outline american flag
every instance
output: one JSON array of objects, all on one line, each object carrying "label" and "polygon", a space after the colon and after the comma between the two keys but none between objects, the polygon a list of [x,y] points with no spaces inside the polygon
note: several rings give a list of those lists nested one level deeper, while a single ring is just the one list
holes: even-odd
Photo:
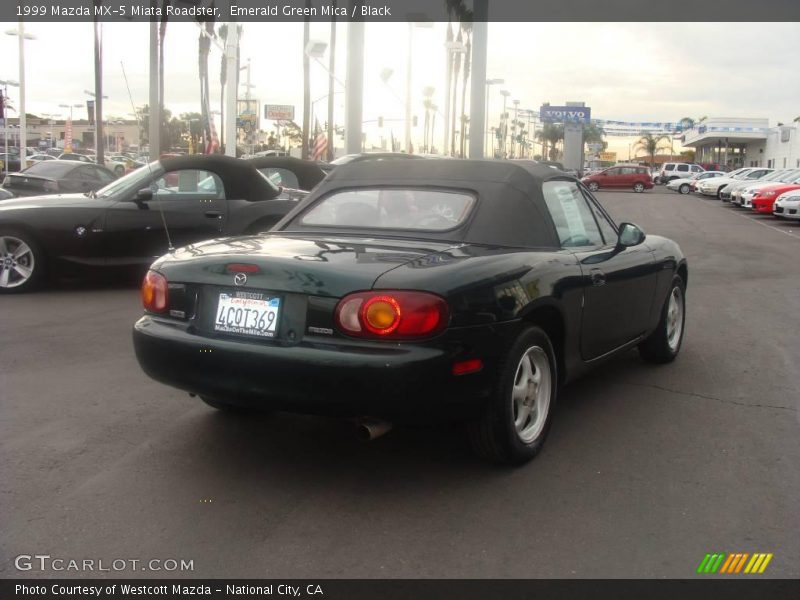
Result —
[{"label": "american flag", "polygon": [[205,150],[205,154],[212,154],[218,152],[220,145],[213,117],[212,116],[209,120],[211,134],[210,139],[207,144]]},{"label": "american flag", "polygon": [[323,130],[320,129],[318,120],[315,126],[316,134],[312,152],[312,160],[321,160],[327,151],[328,139]]}]

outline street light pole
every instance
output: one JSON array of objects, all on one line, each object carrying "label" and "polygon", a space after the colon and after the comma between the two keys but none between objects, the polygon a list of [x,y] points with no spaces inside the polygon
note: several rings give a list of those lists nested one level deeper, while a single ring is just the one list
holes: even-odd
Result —
[{"label": "street light pole", "polygon": [[502,137],[500,141],[500,148],[501,158],[507,158],[507,132],[508,128],[507,119],[507,99],[511,92],[502,89],[500,93],[503,97],[503,109],[501,123],[501,133]]},{"label": "street light pole", "polygon": [[19,71],[19,81],[20,99],[19,116],[20,136],[19,141],[20,147],[21,167],[26,156],[27,136],[27,128],[25,102],[25,75],[24,52],[24,40],[36,40],[35,35],[24,33],[24,22],[20,20],[16,30],[10,30],[6,31],[6,35],[18,35]]},{"label": "street light pole", "polygon": [[[489,98],[490,90],[491,86],[497,84],[501,85],[505,83],[504,79],[500,79],[495,78],[495,79],[486,79],[485,124],[486,136],[488,140],[490,134],[489,117]],[[486,151],[487,144],[484,144],[484,151]],[[493,153],[493,143],[492,146],[492,158],[494,158]],[[473,52],[475,52],[475,46],[473,46]],[[471,129],[475,128],[473,126]]]}]

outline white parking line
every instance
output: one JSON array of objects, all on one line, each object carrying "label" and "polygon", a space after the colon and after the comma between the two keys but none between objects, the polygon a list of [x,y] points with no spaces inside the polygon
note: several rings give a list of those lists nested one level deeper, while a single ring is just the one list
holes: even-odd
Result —
[{"label": "white parking line", "polygon": [[796,239],[800,239],[796,233],[776,227],[769,225],[749,216],[745,214],[740,213],[731,211],[735,215],[768,228],[790,236]]}]

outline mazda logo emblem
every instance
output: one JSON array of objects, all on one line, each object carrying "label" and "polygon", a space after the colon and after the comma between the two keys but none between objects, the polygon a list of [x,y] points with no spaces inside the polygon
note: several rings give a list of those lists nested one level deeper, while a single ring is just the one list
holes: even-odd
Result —
[{"label": "mazda logo emblem", "polygon": [[244,273],[236,273],[234,277],[234,284],[237,286],[241,286],[246,284],[247,280],[247,275]]}]

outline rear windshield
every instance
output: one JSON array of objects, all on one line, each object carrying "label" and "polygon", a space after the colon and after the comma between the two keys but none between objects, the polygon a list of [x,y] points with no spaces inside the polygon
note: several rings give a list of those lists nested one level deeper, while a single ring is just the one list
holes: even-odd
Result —
[{"label": "rear windshield", "polygon": [[324,198],[301,217],[300,224],[308,226],[328,226],[350,228],[389,229],[444,231],[457,227],[465,222],[475,202],[475,197],[462,192],[397,188],[342,190]]},{"label": "rear windshield", "polygon": [[25,169],[24,173],[33,175],[51,177],[57,178],[62,177],[77,167],[79,165],[73,164],[68,164],[52,161],[46,161],[37,163]]}]

